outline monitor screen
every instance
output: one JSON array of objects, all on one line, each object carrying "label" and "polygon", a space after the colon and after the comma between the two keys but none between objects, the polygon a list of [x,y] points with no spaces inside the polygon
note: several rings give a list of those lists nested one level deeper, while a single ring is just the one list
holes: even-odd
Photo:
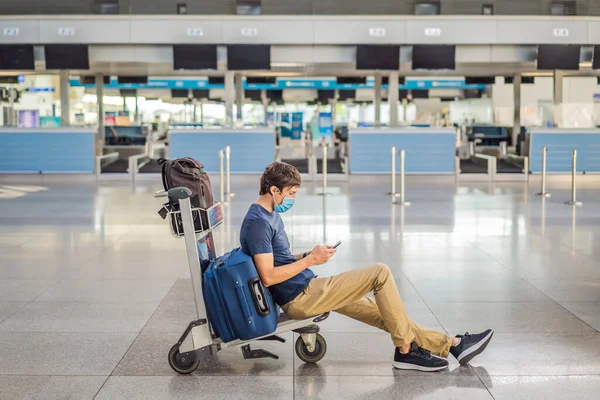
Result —
[{"label": "monitor screen", "polygon": [[421,69],[430,70],[438,70],[442,69],[453,70],[455,69],[455,45],[414,45],[413,50],[412,69],[415,70]]},{"label": "monitor screen", "polygon": [[262,97],[261,96],[262,90],[245,90],[244,97],[249,99],[253,101],[262,101]]},{"label": "monitor screen", "polygon": [[273,101],[275,101],[279,100],[283,101],[283,90],[267,90],[266,93],[267,97]]},{"label": "monitor screen", "polygon": [[335,96],[335,91],[333,90],[318,90],[318,101],[322,103],[328,103],[329,100],[334,98]]},{"label": "monitor screen", "polygon": [[171,92],[171,97],[174,98],[189,98],[189,90],[187,89],[172,89]]},{"label": "monitor screen", "polygon": [[339,90],[339,95],[338,100],[340,101],[344,101],[357,98],[356,97],[356,90]]},{"label": "monitor screen", "polygon": [[411,93],[413,99],[428,99],[429,97],[429,90],[412,90]]},{"label": "monitor screen", "polygon": [[118,84],[147,84],[148,80],[148,76],[119,76],[118,79]]},{"label": "monitor screen", "polygon": [[275,77],[246,77],[246,83],[249,84],[267,84],[271,85],[276,84],[277,78]]},{"label": "monitor screen", "polygon": [[217,54],[217,45],[205,45],[187,44],[185,45],[173,45],[173,62],[175,70],[197,70],[210,69],[214,70],[218,69]]},{"label": "monitor screen", "polygon": [[398,70],[400,66],[400,47],[393,45],[357,45],[356,64],[356,70]]},{"label": "monitor screen", "polygon": [[80,70],[88,70],[90,69],[87,45],[73,44],[56,44],[54,45],[44,45],[45,49],[46,69],[51,70],[71,69]]},{"label": "monitor screen", "polygon": [[469,85],[474,84],[479,84],[490,85],[495,84],[495,80],[496,80],[495,76],[468,76],[466,77],[465,78],[465,84]]},{"label": "monitor screen", "polygon": [[537,64],[537,70],[579,70],[580,54],[580,45],[538,45]]},{"label": "monitor screen", "polygon": [[19,76],[0,76],[0,83],[5,84],[15,84],[20,83],[19,80]]},{"label": "monitor screen", "polygon": [[29,45],[0,45],[0,70],[35,70],[34,47]]},{"label": "monitor screen", "polygon": [[[96,77],[94,76],[81,76],[80,79],[80,84],[85,85],[92,85],[96,84]],[[110,81],[111,77],[109,76],[103,76],[103,83],[106,85],[110,84]]]},{"label": "monitor screen", "polygon": [[366,84],[368,78],[364,77],[337,77],[337,84],[355,84],[357,85]]},{"label": "monitor screen", "polygon": [[224,77],[208,77],[208,84],[211,85],[224,85],[224,81],[225,81]]},{"label": "monitor screen", "polygon": [[270,70],[271,54],[270,55],[271,49],[269,45],[228,45],[227,50],[228,70]]},{"label": "monitor screen", "polygon": [[[533,84],[535,83],[535,79],[534,76],[521,76],[521,83],[524,84]],[[505,84],[513,84],[514,78],[513,76],[505,76]]]},{"label": "monitor screen", "polygon": [[195,89],[193,90],[192,91],[192,97],[195,99],[208,99],[209,97],[209,90]]}]

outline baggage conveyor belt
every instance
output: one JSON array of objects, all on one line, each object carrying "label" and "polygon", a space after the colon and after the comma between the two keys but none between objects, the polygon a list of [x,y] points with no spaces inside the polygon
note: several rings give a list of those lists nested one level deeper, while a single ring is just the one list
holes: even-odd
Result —
[{"label": "baggage conveyor belt", "polygon": [[[128,173],[128,160],[121,159],[102,167],[101,173]],[[139,173],[162,173],[162,167],[158,164],[156,160],[152,160],[140,168]]]},{"label": "baggage conveyor belt", "polygon": [[[460,160],[460,166],[462,174],[484,174],[488,172],[485,166],[477,163],[470,159]],[[522,168],[507,161],[503,159],[498,159],[497,164],[497,173],[512,174],[519,174],[523,173]]]},{"label": "baggage conveyor belt", "polygon": [[[284,159],[281,161],[287,163],[296,167],[301,174],[309,174],[308,159]],[[344,172],[341,163],[341,159],[328,159],[327,166],[327,170],[328,174],[343,174]],[[322,173],[322,160],[317,160],[317,170],[319,174]]]}]

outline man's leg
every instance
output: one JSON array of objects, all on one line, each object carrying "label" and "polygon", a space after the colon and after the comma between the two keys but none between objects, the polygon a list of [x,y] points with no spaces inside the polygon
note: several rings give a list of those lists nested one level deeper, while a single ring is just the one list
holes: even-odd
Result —
[{"label": "man's leg", "polygon": [[[334,311],[354,319],[385,331],[389,332],[381,315],[374,299],[370,297],[364,297],[357,301]],[[452,344],[452,338],[448,337],[446,334],[425,328],[413,321],[410,321],[411,328],[415,336],[415,342],[420,346],[432,352],[430,353],[446,358]]]},{"label": "man's leg", "polygon": [[[416,333],[422,334],[423,328],[412,323],[406,314],[396,284],[388,267],[383,264],[375,264],[372,266],[351,271],[330,277],[313,279],[305,291],[295,299],[283,307],[285,312],[293,318],[304,318],[320,314],[329,311],[339,310],[358,302],[369,292],[373,292],[375,296],[375,303],[384,327],[391,334],[395,347],[405,347],[416,340]],[[356,318],[364,322],[371,321],[377,326],[381,325],[373,308],[367,303],[358,303],[359,307],[352,313]],[[451,343],[451,339],[444,335],[442,337],[447,343]],[[439,352],[443,354],[444,350],[440,348]],[[425,339],[429,336],[424,332]],[[426,341],[431,346],[435,340],[430,343]]]}]

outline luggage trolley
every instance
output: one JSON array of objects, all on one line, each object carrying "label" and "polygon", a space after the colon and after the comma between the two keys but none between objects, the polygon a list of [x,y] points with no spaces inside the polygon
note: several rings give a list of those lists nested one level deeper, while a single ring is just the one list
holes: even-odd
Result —
[{"label": "luggage trolley", "polygon": [[250,342],[257,340],[275,340],[283,343],[287,340],[277,335],[289,331],[293,331],[300,334],[295,344],[295,352],[301,360],[307,363],[316,363],[323,358],[327,350],[326,340],[319,334],[318,323],[327,318],[329,313],[302,320],[291,319],[283,312],[279,317],[277,328],[272,334],[246,341],[238,339],[225,343],[213,333],[208,320],[202,289],[202,268],[215,258],[214,245],[212,231],[223,222],[223,211],[222,204],[218,202],[208,209],[192,208],[190,200],[192,193],[188,188],[179,187],[164,191],[154,193],[155,198],[168,197],[179,202],[179,211],[168,203],[162,206],[161,216],[168,217],[173,235],[177,237],[184,237],[185,241],[198,319],[191,322],[178,341],[169,351],[168,360],[172,369],[181,374],[189,374],[196,370],[201,360],[215,355],[219,350],[240,345],[244,359],[269,358],[279,359],[277,355],[263,349],[251,349]]}]

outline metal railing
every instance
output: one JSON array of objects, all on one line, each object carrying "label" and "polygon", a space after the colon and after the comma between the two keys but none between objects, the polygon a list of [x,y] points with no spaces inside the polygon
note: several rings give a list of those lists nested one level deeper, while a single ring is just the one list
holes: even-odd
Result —
[{"label": "metal railing", "polygon": [[151,162],[151,160],[147,154],[137,154],[139,155],[130,156],[128,159],[128,172],[131,178],[131,182],[135,184],[140,168],[141,168]]},{"label": "metal railing", "polygon": [[[101,174],[102,165],[103,166],[105,166],[113,163],[117,161],[119,157],[119,153],[117,152],[113,152],[111,153],[105,154],[98,156],[96,156],[95,163],[95,173],[96,179],[98,182]],[[106,161],[106,163],[102,162]]]},{"label": "metal railing", "polygon": [[490,181],[495,181],[497,172],[497,158],[494,156],[478,153],[477,153],[473,156],[475,163],[477,159],[486,161],[486,166],[487,174],[489,177]]},{"label": "metal railing", "polygon": [[507,154],[507,160],[511,163],[517,166],[522,167],[522,169],[524,176],[524,180],[528,182],[529,180],[529,157],[525,156],[521,156],[513,154]]}]

